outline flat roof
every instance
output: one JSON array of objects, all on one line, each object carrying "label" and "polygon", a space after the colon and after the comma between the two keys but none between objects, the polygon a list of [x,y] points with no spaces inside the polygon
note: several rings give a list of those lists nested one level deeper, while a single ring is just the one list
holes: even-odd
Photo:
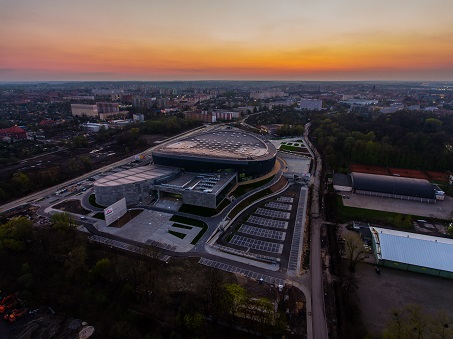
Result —
[{"label": "flat roof", "polygon": [[377,192],[399,195],[432,199],[435,199],[435,193],[432,184],[426,180],[422,179],[409,178],[403,177],[380,175],[364,173],[352,172],[351,175],[352,179],[353,189],[357,190]]},{"label": "flat roof", "polygon": [[121,185],[141,182],[146,180],[155,179],[161,177],[167,176],[171,174],[179,171],[177,168],[157,165],[151,164],[152,165],[143,166],[130,169],[108,175],[95,181],[94,186],[102,187],[109,186],[117,186]]},{"label": "flat roof", "polygon": [[227,130],[218,130],[197,134],[165,145],[157,148],[153,153],[187,155],[232,159],[256,159],[276,155],[276,149],[271,143],[265,142],[256,136],[238,129],[229,129]]},{"label": "flat roof", "polygon": [[350,175],[337,173],[333,173],[332,178],[333,184],[339,186],[352,187],[352,180]]},{"label": "flat roof", "polygon": [[185,172],[176,178],[164,183],[154,186],[155,187],[161,187],[163,190],[165,187],[169,187],[184,190],[190,190],[195,192],[199,192],[216,194],[223,188],[226,183],[230,181],[232,177],[236,176],[236,173],[215,173],[211,174],[205,173],[201,173]]},{"label": "flat roof", "polygon": [[379,242],[380,251],[378,254],[379,259],[409,264],[423,267],[436,269],[444,271],[453,272],[453,239],[444,238],[406,232],[398,231],[375,227],[370,228],[377,244]]}]

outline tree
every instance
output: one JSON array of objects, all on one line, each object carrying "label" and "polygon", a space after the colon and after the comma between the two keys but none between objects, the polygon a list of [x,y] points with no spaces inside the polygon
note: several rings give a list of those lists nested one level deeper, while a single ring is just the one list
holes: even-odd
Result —
[{"label": "tree", "polygon": [[12,179],[11,182],[13,185],[13,189],[18,191],[22,194],[24,194],[27,192],[31,191],[33,185],[29,177],[25,173],[21,172],[18,172],[14,174]]},{"label": "tree", "polygon": [[91,171],[92,169],[92,164],[91,160],[89,156],[80,156],[80,158],[79,158],[84,167],[86,171]]},{"label": "tree", "polygon": [[453,223],[450,223],[447,229],[447,233],[451,236],[453,236]]},{"label": "tree", "polygon": [[224,286],[225,290],[223,304],[228,311],[234,318],[240,308],[245,303],[248,298],[247,294],[244,288],[237,284],[228,284]]},{"label": "tree", "polygon": [[20,251],[25,249],[26,241],[32,237],[32,222],[25,217],[17,217],[10,220],[5,224],[0,226],[0,249],[4,249],[16,251]]},{"label": "tree", "polygon": [[64,212],[62,213],[57,213],[52,215],[50,219],[51,223],[52,223],[54,228],[60,230],[68,230],[76,227],[74,218],[71,214]]},{"label": "tree", "polygon": [[452,319],[446,315],[445,311],[441,311],[434,316],[432,316],[424,312],[421,306],[416,304],[410,304],[400,308],[396,308],[391,311],[392,317],[390,321],[387,324],[383,332],[383,338],[387,339],[438,338],[451,338],[453,334],[451,326]]},{"label": "tree", "polygon": [[99,260],[95,264],[90,271],[90,275],[95,279],[97,280],[104,281],[108,280],[109,275],[111,267],[111,263],[109,259],[107,258],[103,258]]},{"label": "tree", "polygon": [[358,262],[362,261],[365,257],[365,253],[364,246],[363,242],[360,237],[357,233],[348,232],[344,235],[345,243],[345,253],[346,257],[349,261],[349,269],[351,272],[355,272],[355,268]]}]

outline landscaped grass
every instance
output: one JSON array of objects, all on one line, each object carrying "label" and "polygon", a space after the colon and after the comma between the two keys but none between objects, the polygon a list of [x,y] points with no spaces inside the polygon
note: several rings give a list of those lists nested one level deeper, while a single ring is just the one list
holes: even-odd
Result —
[{"label": "landscaped grass", "polygon": [[[185,224],[192,225],[196,227],[202,228],[200,232],[197,235],[192,241],[191,244],[194,245],[199,241],[206,231],[207,231],[208,227],[206,223],[202,221],[190,218],[188,218],[176,215],[173,215],[170,219],[170,221],[173,221]],[[172,224],[175,225],[177,224]],[[183,226],[185,225],[180,225]]]},{"label": "landscaped grass", "polygon": [[243,195],[252,190],[262,186],[270,182],[274,177],[274,175],[270,177],[259,181],[248,184],[238,186],[233,192],[232,195],[236,198],[237,198]]},{"label": "landscaped grass", "polygon": [[173,215],[170,219],[170,221],[172,221],[189,225],[192,225],[198,227],[202,227],[206,224],[202,221],[190,218],[182,217],[184,216]]},{"label": "landscaped grass", "polygon": [[191,244],[194,245],[198,242],[207,230],[208,229],[207,224],[206,226],[202,228],[202,229],[192,241]]},{"label": "landscaped grass", "polygon": [[[349,222],[353,220],[361,221],[373,224],[380,224],[398,227],[395,224],[395,220],[398,213],[382,211],[360,208],[344,206],[341,197],[337,195],[336,202],[336,218],[337,222]],[[428,219],[425,217],[412,215],[412,220],[423,219]]]},{"label": "landscaped grass", "polygon": [[213,216],[221,212],[225,207],[229,205],[230,201],[226,199],[224,199],[217,209],[208,208],[197,206],[192,205],[184,204],[180,207],[179,211],[185,213],[193,214],[195,215],[208,217]]},{"label": "landscaped grass", "polygon": [[230,212],[229,217],[232,218],[237,215],[240,211],[249,206],[254,202],[265,196],[270,194],[274,192],[269,188],[262,191],[256,193],[246,199],[239,204]]},{"label": "landscaped grass", "polygon": [[91,194],[89,198],[89,202],[92,206],[100,208],[104,208],[107,206],[102,206],[96,203],[95,196],[95,194]]},{"label": "landscaped grass", "polygon": [[99,212],[95,214],[94,213],[93,217],[98,219],[105,220],[105,216],[103,212]]},{"label": "landscaped grass", "polygon": [[75,200],[71,199],[72,200],[66,200],[54,206],[54,208],[59,209],[66,212],[74,213],[83,215],[87,215],[91,212],[90,211],[83,208],[79,200]]},{"label": "landscaped grass", "polygon": [[297,147],[298,146],[282,145],[280,146],[280,150],[294,151],[295,152],[308,153],[308,149],[303,146]]},{"label": "landscaped grass", "polygon": [[193,227],[185,225],[175,223],[171,226],[175,227],[185,229],[191,230]]},{"label": "landscaped grass", "polygon": [[187,235],[186,234],[178,232],[171,230],[168,231],[168,232],[173,235],[181,239],[185,239],[183,238]]}]

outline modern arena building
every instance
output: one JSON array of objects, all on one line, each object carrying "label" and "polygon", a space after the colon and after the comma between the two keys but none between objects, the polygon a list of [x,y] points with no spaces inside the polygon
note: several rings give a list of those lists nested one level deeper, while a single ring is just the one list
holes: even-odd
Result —
[{"label": "modern arena building", "polygon": [[239,181],[243,181],[262,176],[272,171],[275,164],[277,151],[273,145],[249,133],[233,129],[222,129],[195,135],[175,141],[170,142],[157,148],[152,154],[153,164],[135,168],[112,174],[97,180],[94,184],[94,190],[97,204],[107,206],[125,197],[127,205],[131,205],[146,201],[150,198],[159,198],[166,195],[179,198],[186,204],[211,208],[216,208]]},{"label": "modern arena building", "polygon": [[270,142],[264,141],[256,136],[241,130],[233,129],[225,129],[221,130],[216,130],[191,136],[159,147],[152,153],[153,163],[161,165],[179,167],[185,170],[195,172],[217,172],[222,171],[238,173],[238,180],[243,181],[262,176],[270,172],[273,168],[275,164],[277,152],[276,148]]}]

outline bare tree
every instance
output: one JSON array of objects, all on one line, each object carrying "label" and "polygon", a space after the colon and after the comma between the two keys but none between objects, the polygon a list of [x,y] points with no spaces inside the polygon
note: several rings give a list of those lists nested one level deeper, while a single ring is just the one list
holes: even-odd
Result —
[{"label": "bare tree", "polygon": [[351,272],[355,272],[355,269],[358,262],[364,260],[366,252],[364,248],[364,244],[360,237],[357,233],[348,232],[344,235],[345,243],[345,253],[346,257],[349,261],[349,269]]}]

